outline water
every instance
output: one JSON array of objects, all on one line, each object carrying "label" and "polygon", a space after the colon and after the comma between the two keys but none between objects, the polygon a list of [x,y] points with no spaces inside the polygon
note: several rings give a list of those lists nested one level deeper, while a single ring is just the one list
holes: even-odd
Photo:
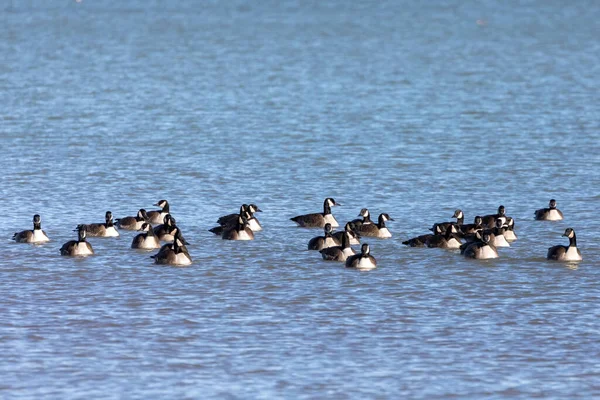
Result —
[{"label": "water", "polygon": [[[600,252],[594,223],[600,198],[599,44],[595,28],[600,11],[597,2],[453,2],[445,5],[392,2],[178,2],[34,1],[0,3],[0,125],[4,240],[0,241],[0,397],[7,398],[208,398],[589,398],[600,396],[598,317]],[[124,231],[119,239],[91,239],[97,255],[83,259],[60,257],[58,247],[75,236],[75,224],[102,221],[106,209],[123,218],[166,198],[188,241],[194,264],[187,268],[155,266],[147,253],[128,248],[134,233]],[[380,268],[366,273],[347,270],[305,250],[307,241],[320,231],[295,228],[288,217],[320,210],[327,195],[344,204],[333,211],[340,223],[355,218],[361,208],[391,214],[393,239],[369,241]],[[477,262],[445,250],[407,248],[400,243],[462,209],[469,223],[476,214],[493,213],[501,203],[515,220],[519,240],[497,260]],[[208,233],[218,216],[234,212],[246,201],[260,205],[263,230],[253,242],[231,244]],[[569,265],[544,260],[548,246],[568,243],[561,235],[568,226],[575,228],[585,261]],[[52,242],[39,246],[14,244],[11,233],[28,228],[37,212]],[[554,223],[532,221],[533,211],[544,206],[554,197],[566,220]]]}]

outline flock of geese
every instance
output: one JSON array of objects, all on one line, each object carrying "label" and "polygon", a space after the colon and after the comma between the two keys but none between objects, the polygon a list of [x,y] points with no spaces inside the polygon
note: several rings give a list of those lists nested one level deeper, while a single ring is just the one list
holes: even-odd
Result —
[{"label": "flock of geese", "polygon": [[[95,254],[92,245],[87,241],[87,237],[119,237],[118,229],[140,231],[132,240],[131,247],[135,249],[158,250],[152,257],[156,263],[180,266],[191,265],[192,259],[186,247],[187,243],[170,212],[169,203],[164,199],[155,204],[161,209],[149,212],[141,208],[136,215],[113,220],[112,212],[106,211],[104,223],[81,224],[76,227],[78,238],[67,242],[59,249],[62,256],[85,256]],[[339,225],[331,211],[331,207],[339,205],[333,198],[325,198],[323,205],[323,212],[299,215],[290,219],[300,227],[324,229],[323,236],[316,236],[308,241],[308,250],[318,250],[324,260],[344,262],[346,267],[367,270],[376,268],[377,262],[371,253],[369,244],[360,242],[364,236],[383,239],[393,237],[385,222],[394,220],[386,213],[381,213],[374,223],[367,208],[363,208],[355,219],[346,223],[343,230],[333,232]],[[487,259],[499,257],[498,248],[507,247],[517,239],[514,229],[514,219],[505,215],[505,206],[499,206],[497,213],[475,217],[473,224],[465,224],[463,211],[457,209],[452,217],[457,221],[435,223],[429,230],[433,233],[421,235],[402,242],[409,247],[434,247],[448,249],[459,249],[461,254],[468,258]],[[254,204],[243,204],[238,212],[218,218],[216,227],[208,230],[226,240],[253,240],[255,232],[262,231],[262,226],[254,214],[262,211]],[[581,251],[577,248],[575,231],[568,227],[563,235],[569,239],[569,246],[558,245],[548,248],[547,259],[561,261],[582,261]],[[16,242],[40,244],[50,240],[41,227],[41,217],[37,213],[33,218],[33,229],[15,233],[13,238]],[[547,207],[535,211],[535,219],[555,221],[564,219],[562,212],[556,208],[556,201],[552,199]],[[360,252],[356,252],[351,246],[361,244]]]}]

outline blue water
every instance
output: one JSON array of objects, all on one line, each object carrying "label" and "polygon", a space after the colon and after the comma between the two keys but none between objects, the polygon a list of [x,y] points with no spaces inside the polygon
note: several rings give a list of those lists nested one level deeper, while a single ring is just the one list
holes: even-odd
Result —
[{"label": "blue water", "polygon": [[[596,215],[600,200],[600,44],[596,28],[600,5],[593,1],[431,2],[278,2],[40,1],[0,2],[0,79],[1,199],[4,216],[0,247],[0,398],[410,398],[587,399],[600,396],[600,345],[598,339],[600,256]],[[153,209],[158,199],[168,199],[195,263],[187,268],[156,266],[147,252],[129,249],[134,232],[123,231],[118,239],[90,239],[97,255],[83,259],[61,257],[58,250],[79,223],[101,222],[107,209],[117,217],[134,215],[139,208]],[[296,228],[289,217],[319,210],[328,195],[343,204],[333,210],[340,223],[355,218],[362,207],[392,215],[390,240],[368,240],[379,267],[369,272],[349,271],[306,250],[307,241],[320,231]],[[467,260],[452,250],[406,248],[401,242],[450,217],[460,207],[470,223],[476,214],[493,214],[501,203],[515,220],[518,240],[494,261]],[[259,205],[264,229],[252,242],[225,242],[207,231],[219,217],[250,201]],[[547,247],[569,242],[561,236],[567,226],[575,228],[584,262],[568,264],[546,261]],[[38,247],[11,242],[12,233],[29,228],[36,212],[52,241]],[[533,211],[546,205],[554,197],[566,220],[558,222],[533,221]]]}]

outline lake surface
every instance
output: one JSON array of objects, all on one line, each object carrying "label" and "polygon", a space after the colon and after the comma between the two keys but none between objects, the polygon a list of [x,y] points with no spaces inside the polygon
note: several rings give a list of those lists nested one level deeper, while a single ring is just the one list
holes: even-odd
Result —
[{"label": "lake surface", "polygon": [[[405,398],[588,399],[600,396],[600,287],[600,249],[597,216],[600,199],[600,44],[597,27],[600,3],[591,1],[432,2],[369,1],[352,4],[342,1],[178,2],[140,1],[5,1],[0,4],[0,122],[3,222],[0,244],[0,398],[290,398]],[[122,231],[120,239],[89,239],[97,254],[82,260],[59,256],[59,247],[76,236],[72,229],[79,223],[102,222],[106,209],[121,218],[168,198],[195,263],[186,269],[153,265],[150,253],[129,249],[134,232]],[[350,271],[305,249],[308,241],[321,230],[296,228],[289,217],[322,210],[323,198],[332,196],[343,205],[333,210],[340,223],[356,218],[361,208],[390,213],[393,238],[368,240],[379,267],[369,272]],[[493,214],[501,203],[516,222],[517,241],[494,261],[471,261],[452,251],[408,248],[400,243],[463,209],[469,224],[476,214]],[[252,242],[226,242],[208,232],[218,217],[251,202],[260,205],[263,229]],[[574,227],[584,261],[570,265],[545,260],[548,246],[569,243],[562,235],[566,227]],[[29,228],[36,212],[52,241],[38,247],[11,242],[12,233]],[[554,197],[566,220],[557,222],[533,221],[533,210],[546,206]]]}]

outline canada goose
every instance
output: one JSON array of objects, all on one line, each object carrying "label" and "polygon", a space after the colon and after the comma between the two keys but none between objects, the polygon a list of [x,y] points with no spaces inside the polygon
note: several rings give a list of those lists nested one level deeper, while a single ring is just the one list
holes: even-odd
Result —
[{"label": "canada goose", "polygon": [[[160,241],[164,241],[173,242],[175,234],[179,229],[175,224],[173,219],[169,213],[164,217],[163,224],[157,226],[153,228],[154,233]],[[183,244],[188,244],[184,238],[183,240]]]},{"label": "canada goose", "polygon": [[370,248],[368,244],[364,243],[361,247],[361,253],[351,256],[346,259],[345,266],[348,268],[356,268],[360,270],[370,270],[376,268],[377,264],[376,259],[370,255]]},{"label": "canada goose", "polygon": [[517,237],[514,231],[515,226],[514,219],[515,218],[510,217],[506,217],[506,227],[507,227],[504,233],[504,235],[506,239],[509,243],[513,242],[517,240]]},{"label": "canada goose", "polygon": [[460,226],[460,233],[462,236],[472,234],[476,232],[477,231],[483,230],[484,228],[482,224],[483,220],[481,216],[476,216],[474,219],[474,223],[472,224],[464,224]]},{"label": "canada goose", "polygon": [[336,246],[340,245],[340,242],[336,239],[332,237],[332,229],[331,224],[327,223],[324,228],[324,236],[318,236],[311,239],[308,243],[308,250],[321,250],[325,248]]},{"label": "canada goose", "polygon": [[147,213],[148,217],[148,222],[152,224],[159,224],[163,223],[164,217],[170,213],[170,207],[168,201],[163,199],[154,204],[154,206],[161,207],[161,210],[150,211]]},{"label": "canada goose", "polygon": [[14,234],[12,239],[19,243],[41,243],[48,242],[49,239],[45,232],[41,228],[41,216],[37,214],[33,216],[33,230],[25,230]]},{"label": "canada goose", "polygon": [[445,233],[448,226],[453,226],[453,233],[458,233],[461,225],[464,223],[464,214],[461,209],[457,209],[451,218],[455,218],[458,220],[455,222],[443,222],[434,224],[430,230],[435,232],[436,226],[440,226],[440,232]]},{"label": "canada goose", "polygon": [[548,248],[547,258],[550,259],[560,261],[582,261],[582,256],[580,250],[577,248],[575,231],[571,228],[567,228],[562,236],[569,237],[569,246],[558,245]]},{"label": "canada goose", "polygon": [[364,209],[361,209],[358,215],[364,218],[360,219],[355,219],[351,221],[357,229],[360,225],[366,224],[373,224],[373,222],[370,217],[370,211],[366,208],[362,208]]},{"label": "canada goose", "polygon": [[148,221],[148,217],[147,213],[145,209],[140,209],[135,217],[131,216],[126,217],[114,220],[118,228],[128,230],[140,230],[143,224]]},{"label": "canada goose", "polygon": [[556,208],[556,200],[552,198],[549,202],[549,207],[536,210],[535,213],[535,220],[543,220],[552,221],[563,220],[563,214],[560,210]]},{"label": "canada goose", "polygon": [[344,231],[340,231],[332,233],[332,236],[337,239],[341,244],[342,238],[345,234],[348,234],[350,242],[350,245],[356,245],[360,244],[360,236],[356,231],[353,223],[351,222],[347,222],[344,227]]},{"label": "canada goose", "polygon": [[494,214],[486,215],[482,218],[482,222],[483,226],[487,228],[491,228],[495,227],[496,219],[501,218],[506,218],[505,212],[505,208],[502,204],[498,207],[498,211],[497,214]]},{"label": "canada goose", "polygon": [[464,249],[461,245],[461,252],[464,256],[468,258],[481,259],[490,259],[499,257],[498,253],[495,247],[490,242],[490,236],[487,232],[481,235],[478,231],[476,234],[481,238],[478,240],[469,244]]},{"label": "canada goose", "polygon": [[253,232],[257,232],[262,230],[262,226],[254,214],[257,212],[263,212],[256,204],[243,204],[240,208],[240,212],[236,214],[231,214],[220,217],[217,221],[218,224],[223,227],[226,226],[232,226],[237,223],[237,219],[240,215],[244,216],[248,221],[248,226]]},{"label": "canada goose", "polygon": [[320,250],[321,255],[324,260],[345,262],[347,258],[355,254],[354,250],[350,246],[350,238],[348,232],[342,232],[341,241],[341,245],[325,248]]},{"label": "canada goose", "polygon": [[139,231],[144,232],[135,236],[132,241],[131,248],[148,250],[155,249],[159,249],[161,246],[158,238],[154,233],[153,229],[150,223],[144,223]]},{"label": "canada goose", "polygon": [[460,239],[457,234],[453,232],[453,225],[447,225],[446,230],[444,234],[436,234],[426,239],[426,243],[427,247],[432,248],[456,249],[460,248],[461,244]]},{"label": "canada goose", "polygon": [[[105,223],[81,224],[85,227],[88,237],[118,237],[119,233],[116,229],[113,223],[113,217],[111,211],[106,211],[105,216]],[[82,225],[78,225],[78,227]]]},{"label": "canada goose", "polygon": [[491,244],[493,244],[496,248],[503,247],[510,247],[510,245],[506,239],[505,234],[507,228],[504,224],[502,219],[497,219],[495,228],[491,230],[493,240],[490,240]]},{"label": "canada goose", "polygon": [[389,238],[392,236],[390,232],[386,226],[386,221],[395,221],[387,213],[383,213],[379,215],[377,224],[366,224],[360,225],[357,229],[360,235],[368,237],[385,238]]},{"label": "canada goose", "polygon": [[439,235],[442,233],[440,229],[440,226],[436,224],[437,225],[434,225],[433,229],[435,229],[435,233],[426,234],[415,237],[402,242],[402,244],[412,247],[425,247],[428,239],[429,239],[435,235]]},{"label": "canada goose", "polygon": [[325,198],[323,206],[323,213],[316,213],[301,215],[291,218],[290,219],[298,224],[298,226],[305,227],[324,227],[326,223],[330,223],[333,228],[340,226],[331,213],[331,206],[341,205],[332,198]]},{"label": "canada goose", "polygon": [[222,239],[229,240],[254,240],[254,235],[252,231],[247,225],[247,221],[243,216],[238,216],[238,221],[236,225],[227,229],[223,231],[222,235]]},{"label": "canada goose", "polygon": [[86,256],[94,254],[91,244],[86,241],[86,237],[87,233],[85,227],[86,226],[79,226],[76,230],[78,233],[78,240],[72,240],[67,242],[61,247],[60,251],[61,255],[68,256]]},{"label": "canada goose", "polygon": [[181,265],[191,265],[192,260],[182,238],[180,231],[176,228],[173,244],[164,245],[158,253],[152,256],[156,264]]}]

